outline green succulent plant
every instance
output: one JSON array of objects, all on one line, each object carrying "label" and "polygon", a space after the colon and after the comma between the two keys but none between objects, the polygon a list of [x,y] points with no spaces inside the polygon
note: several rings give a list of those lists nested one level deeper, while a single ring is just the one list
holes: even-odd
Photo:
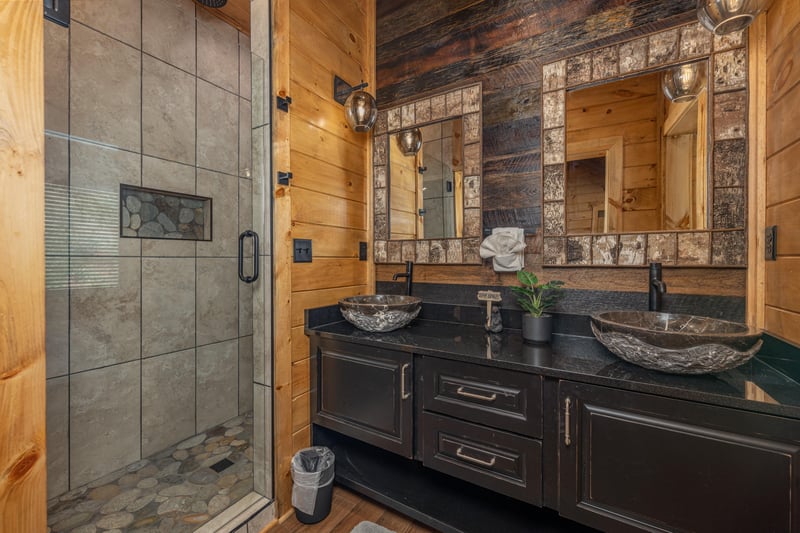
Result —
[{"label": "green succulent plant", "polygon": [[565,282],[558,280],[552,280],[546,283],[539,283],[538,277],[534,273],[524,270],[519,270],[517,274],[518,281],[522,284],[522,287],[510,287],[517,297],[518,303],[522,309],[534,317],[541,317],[544,312],[554,305]]}]

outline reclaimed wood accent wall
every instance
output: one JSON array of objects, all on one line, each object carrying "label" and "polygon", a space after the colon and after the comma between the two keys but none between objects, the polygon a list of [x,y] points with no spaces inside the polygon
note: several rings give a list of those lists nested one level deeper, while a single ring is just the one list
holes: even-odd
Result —
[{"label": "reclaimed wood accent wall", "polygon": [[[383,0],[378,3],[376,28],[377,51],[376,69],[378,107],[385,109],[447,88],[475,81],[483,83],[483,227],[518,226],[529,232],[526,266],[540,271],[542,256],[541,75],[542,64],[617,42],[696,20],[694,0],[667,2],[652,0],[583,0],[574,2],[506,0],[499,1],[461,0],[432,4],[423,0]],[[744,295],[746,271],[672,268],[664,273],[671,290],[689,293]],[[545,277],[565,279],[571,288],[594,288],[646,291],[643,273],[623,274],[621,270],[592,267],[590,275],[582,268],[545,271]],[[516,284],[514,275],[499,276],[486,264],[479,266],[421,266],[415,270],[415,280],[460,284]],[[376,278],[382,281],[389,280],[397,265],[377,265]],[[619,277],[633,281],[627,289],[616,283]]]},{"label": "reclaimed wood accent wall", "polygon": [[0,309],[0,473],[0,532],[38,532],[46,530],[45,391],[44,222],[44,130],[43,5],[40,0],[0,2],[0,34],[4,35],[0,50],[0,200]]},{"label": "reclaimed wood accent wall", "polygon": [[[291,491],[290,460],[295,451],[310,444],[310,406],[309,343],[304,331],[304,309],[334,304],[342,297],[365,293],[374,284],[372,262],[358,260],[359,242],[371,242],[367,221],[370,214],[369,170],[371,165],[368,135],[353,132],[346,124],[343,107],[333,99],[333,82],[335,74],[354,86],[363,80],[372,83],[374,48],[374,4],[365,0],[273,0],[273,86],[277,95],[292,97],[288,112],[273,110],[273,174],[284,171],[293,173],[289,186],[274,184],[274,370],[276,493],[280,515],[291,509]],[[313,259],[310,263],[293,263],[293,239],[311,239]]]},{"label": "reclaimed wood accent wall", "polygon": [[800,4],[795,0],[775,0],[767,15],[766,44],[766,159],[766,226],[777,225],[777,261],[765,261],[765,330],[795,343],[800,343],[800,224],[800,182],[797,171],[797,162],[800,157],[800,130],[796,127],[800,116],[800,64],[796,61],[800,54]]}]

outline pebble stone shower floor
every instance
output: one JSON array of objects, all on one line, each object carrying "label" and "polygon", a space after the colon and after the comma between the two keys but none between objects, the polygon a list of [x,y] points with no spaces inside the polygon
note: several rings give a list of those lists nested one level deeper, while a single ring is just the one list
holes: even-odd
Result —
[{"label": "pebble stone shower floor", "polygon": [[[253,490],[253,414],[249,413],[231,420],[158,453],[105,476],[84,486],[72,490],[48,502],[48,533],[142,532],[161,532],[180,533],[192,531]],[[218,463],[224,459],[231,463]]]}]

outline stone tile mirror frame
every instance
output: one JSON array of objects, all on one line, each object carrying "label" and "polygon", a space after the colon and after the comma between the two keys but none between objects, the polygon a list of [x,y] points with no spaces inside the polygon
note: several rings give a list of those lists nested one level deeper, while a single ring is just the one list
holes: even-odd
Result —
[{"label": "stone tile mirror frame", "polygon": [[[587,52],[543,65],[542,117],[544,265],[549,266],[597,265],[608,266],[639,266],[658,261],[668,265],[746,266],[746,205],[748,160],[747,143],[748,85],[746,32],[716,37],[697,23],[693,23]],[[636,75],[703,58],[709,58],[708,81],[710,103],[709,168],[710,225],[708,230],[673,231],[582,235],[567,235],[565,219],[565,103],[567,90]]]},{"label": "stone tile mirror frame", "polygon": [[[400,263],[407,261],[423,264],[480,264],[479,248],[481,240],[482,215],[481,210],[482,170],[482,92],[480,84],[472,84],[394,107],[379,112],[373,136],[374,259],[376,263]],[[459,117],[463,120],[464,211],[463,238],[403,240],[389,240],[389,144],[390,135],[404,129],[421,126]]]}]

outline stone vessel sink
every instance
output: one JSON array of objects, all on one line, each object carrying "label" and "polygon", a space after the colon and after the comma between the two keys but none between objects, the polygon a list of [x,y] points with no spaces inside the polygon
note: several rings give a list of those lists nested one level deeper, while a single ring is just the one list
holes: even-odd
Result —
[{"label": "stone vessel sink", "polygon": [[406,326],[420,313],[422,301],[419,297],[400,295],[366,295],[344,298],[339,301],[339,309],[346,320],[358,328],[369,332],[388,332]]},{"label": "stone vessel sink", "polygon": [[698,316],[639,311],[611,311],[594,314],[591,318],[591,326],[596,338],[612,352],[624,360],[649,369],[676,374],[700,374],[720,372],[739,366],[754,356],[761,346],[761,332],[744,324]]}]

